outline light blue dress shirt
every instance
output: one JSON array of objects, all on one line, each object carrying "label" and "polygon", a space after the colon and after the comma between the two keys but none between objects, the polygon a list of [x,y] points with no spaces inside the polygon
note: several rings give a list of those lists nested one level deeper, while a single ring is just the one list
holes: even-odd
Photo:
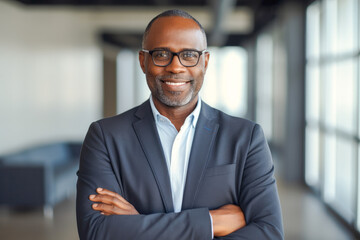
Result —
[{"label": "light blue dress shirt", "polygon": [[[185,185],[190,154],[195,131],[201,108],[201,99],[199,95],[198,102],[193,112],[186,118],[184,123],[179,132],[171,122],[169,119],[159,113],[154,104],[152,97],[150,95],[150,103],[157,129],[161,142],[165,157],[170,179],[172,196],[174,207],[174,212],[180,212],[182,205],[184,189]],[[209,212],[211,224],[212,239],[214,236],[212,221],[213,221]]]},{"label": "light blue dress shirt", "polygon": [[151,97],[150,98],[150,102],[156,125],[161,142],[165,157],[170,179],[172,196],[174,207],[174,212],[180,212],[181,210],[184,190],[185,185],[190,154],[197,121],[200,113],[201,105],[200,97],[194,110],[186,119],[179,132],[177,130],[170,120],[158,112]]}]

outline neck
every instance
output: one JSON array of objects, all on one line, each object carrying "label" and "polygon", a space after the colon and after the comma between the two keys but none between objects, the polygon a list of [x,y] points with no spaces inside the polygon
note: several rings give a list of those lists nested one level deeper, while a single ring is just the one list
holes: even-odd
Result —
[{"label": "neck", "polygon": [[153,96],[153,101],[156,108],[159,112],[162,115],[168,118],[179,132],[181,127],[184,124],[185,120],[194,110],[197,104],[198,98],[198,96],[197,96],[193,99],[187,104],[183,106],[177,107],[170,107],[162,103],[155,98]]}]

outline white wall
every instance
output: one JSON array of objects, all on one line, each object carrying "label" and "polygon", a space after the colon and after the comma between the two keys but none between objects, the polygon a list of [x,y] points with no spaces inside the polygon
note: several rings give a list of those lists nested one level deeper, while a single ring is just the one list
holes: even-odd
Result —
[{"label": "white wall", "polygon": [[36,144],[60,140],[82,140],[91,122],[101,117],[102,95],[102,59],[101,50],[95,41],[97,29],[86,14],[77,14],[70,9],[29,8],[15,3],[0,2],[0,154],[5,153]]}]

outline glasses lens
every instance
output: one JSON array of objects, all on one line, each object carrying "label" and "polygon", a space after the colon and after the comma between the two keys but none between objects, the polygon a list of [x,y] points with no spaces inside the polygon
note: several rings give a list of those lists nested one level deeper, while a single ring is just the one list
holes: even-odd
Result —
[{"label": "glasses lens", "polygon": [[181,61],[184,66],[193,66],[197,64],[199,57],[199,53],[195,51],[184,51],[180,53],[180,55]]},{"label": "glasses lens", "polygon": [[154,64],[158,66],[167,66],[172,61],[173,57],[174,54],[178,55],[179,58],[182,65],[188,67],[192,67],[196,65],[197,65],[198,61],[199,61],[200,53],[196,51],[188,50],[182,51],[177,54],[167,50],[153,50],[151,53]]},{"label": "glasses lens", "polygon": [[153,60],[156,65],[163,66],[167,65],[171,59],[171,53],[169,51],[163,50],[155,50],[154,52],[153,50],[152,56]]}]

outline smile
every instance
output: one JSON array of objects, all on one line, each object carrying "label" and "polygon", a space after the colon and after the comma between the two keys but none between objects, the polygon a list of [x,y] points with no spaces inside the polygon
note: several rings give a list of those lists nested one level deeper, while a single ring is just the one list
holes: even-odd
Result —
[{"label": "smile", "polygon": [[179,86],[186,84],[188,82],[163,82],[168,85]]}]

